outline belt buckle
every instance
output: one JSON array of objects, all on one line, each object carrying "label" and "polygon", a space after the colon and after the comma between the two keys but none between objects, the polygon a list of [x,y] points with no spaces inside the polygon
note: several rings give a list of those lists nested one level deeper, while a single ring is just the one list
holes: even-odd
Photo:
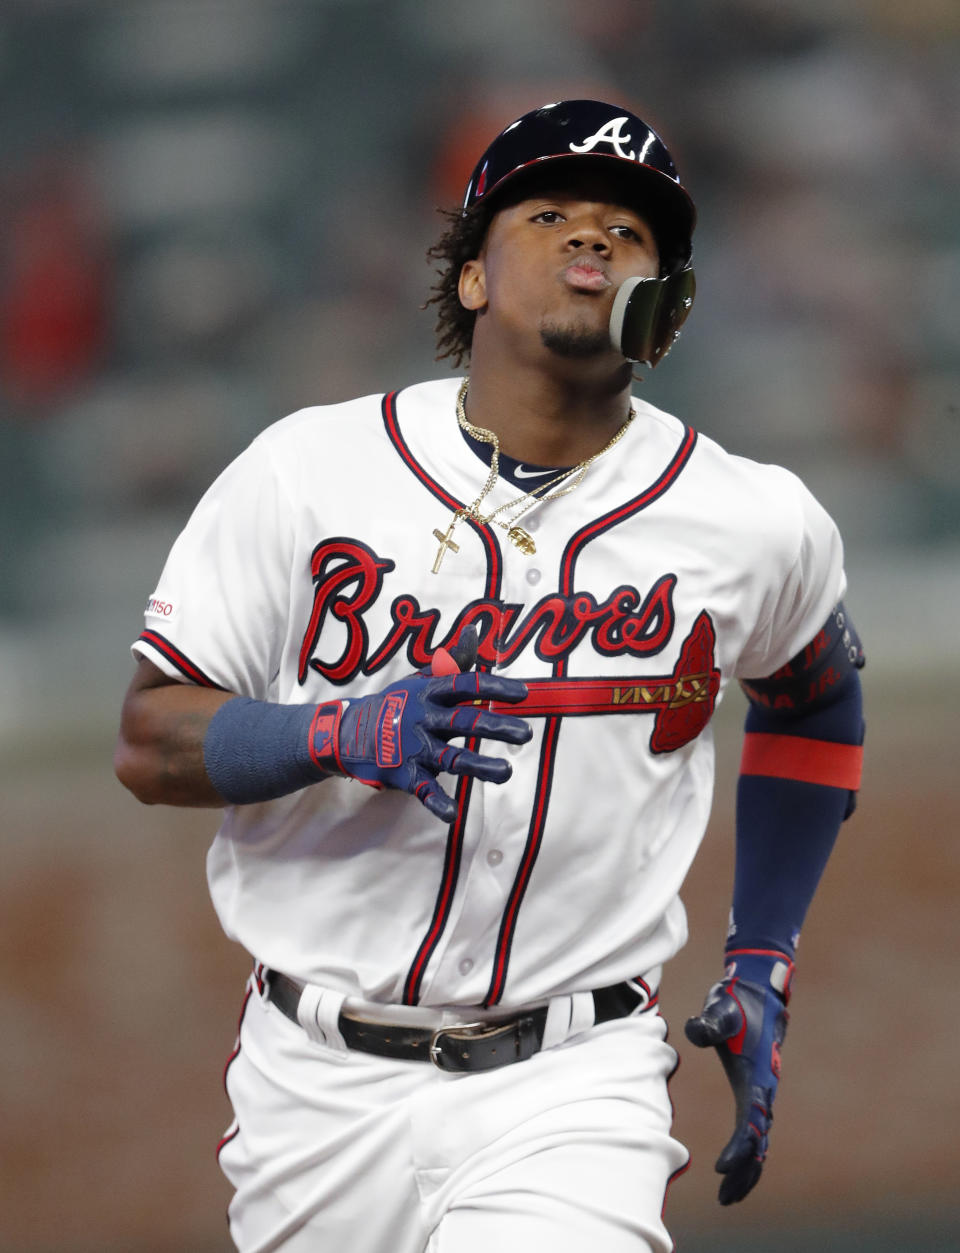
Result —
[{"label": "belt buckle", "polygon": [[446,1055],[441,1044],[441,1038],[446,1037],[450,1038],[460,1036],[470,1040],[481,1034],[491,1025],[481,1022],[474,1022],[438,1028],[432,1034],[429,1049],[429,1059],[438,1069],[450,1073],[456,1073],[461,1071],[464,1067],[445,1064]]}]

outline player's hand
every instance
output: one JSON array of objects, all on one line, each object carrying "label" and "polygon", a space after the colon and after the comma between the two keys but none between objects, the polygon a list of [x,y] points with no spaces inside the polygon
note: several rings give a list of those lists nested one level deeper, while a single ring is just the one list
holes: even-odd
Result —
[{"label": "player's hand", "polygon": [[724,1176],[719,1191],[719,1201],[723,1206],[742,1200],[759,1180],[767,1150],[773,1103],[780,1075],[780,1047],[784,1039],[789,1015],[786,1009],[794,966],[787,956],[771,950],[735,950],[728,953],[725,977],[709,990],[702,1012],[685,1023],[685,1036],[697,1047],[716,1047],[736,1100],[736,1124],[734,1133],[717,1160],[715,1169]]},{"label": "player's hand", "polygon": [[477,737],[517,744],[528,742],[533,731],[521,717],[494,712],[482,706],[491,701],[515,703],[524,700],[528,689],[523,682],[473,670],[477,651],[476,629],[468,626],[453,650],[439,649],[428,668],[369,696],[318,706],[313,728],[313,759],[327,772],[347,775],[377,788],[388,787],[404,790],[417,797],[428,810],[444,822],[452,822],[456,814],[456,802],[436,781],[440,771],[466,776],[502,784],[513,771],[506,759],[481,754],[448,742],[457,737]]}]

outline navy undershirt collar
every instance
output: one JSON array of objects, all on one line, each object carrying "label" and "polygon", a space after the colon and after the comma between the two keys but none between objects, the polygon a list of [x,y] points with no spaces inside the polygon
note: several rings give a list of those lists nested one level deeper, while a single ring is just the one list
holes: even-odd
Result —
[{"label": "navy undershirt collar", "polygon": [[[498,473],[521,490],[529,492],[561,474],[570,472],[574,467],[565,467],[543,466],[527,462],[519,461],[500,451]],[[463,438],[474,453],[489,467],[492,461],[493,447],[490,443],[479,440],[460,428]]]}]

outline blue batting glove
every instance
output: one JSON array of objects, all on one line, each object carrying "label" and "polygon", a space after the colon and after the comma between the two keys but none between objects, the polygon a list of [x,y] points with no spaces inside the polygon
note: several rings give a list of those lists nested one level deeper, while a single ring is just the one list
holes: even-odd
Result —
[{"label": "blue batting glove", "polygon": [[724,1206],[742,1200],[759,1180],[767,1151],[773,1104],[780,1075],[780,1048],[784,1039],[789,1016],[786,1009],[794,967],[790,957],[773,950],[729,950],[724,978],[709,990],[702,1012],[686,1021],[685,1036],[697,1047],[716,1047],[736,1100],[736,1124],[734,1132],[714,1166],[724,1177],[719,1190],[719,1201]]},{"label": "blue batting glove", "polygon": [[343,701],[327,702],[317,707],[311,728],[311,755],[316,765],[327,773],[346,775],[377,788],[391,787],[412,793],[434,815],[449,824],[456,817],[456,803],[436,781],[441,771],[497,783],[506,782],[513,770],[506,760],[452,745],[447,741],[461,736],[492,739],[515,744],[528,742],[533,729],[520,717],[494,712],[481,706],[491,701],[515,703],[525,699],[528,688],[523,682],[472,670],[477,652],[476,629],[468,626],[453,650],[438,649],[428,670],[418,672],[372,695]]}]

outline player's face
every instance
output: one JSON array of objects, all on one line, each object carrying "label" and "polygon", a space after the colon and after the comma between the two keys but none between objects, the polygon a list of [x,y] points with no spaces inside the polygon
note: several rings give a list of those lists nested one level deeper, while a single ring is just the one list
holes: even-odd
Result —
[{"label": "player's face", "polygon": [[638,209],[629,204],[620,185],[602,174],[590,173],[554,185],[552,181],[526,188],[521,199],[502,208],[492,220],[480,257],[464,266],[460,284],[461,301],[479,312],[473,348],[491,335],[520,352],[548,353],[570,358],[620,357],[610,345],[608,330],[611,308],[617,288],[629,276],[656,277],[660,263],[652,230]]}]

